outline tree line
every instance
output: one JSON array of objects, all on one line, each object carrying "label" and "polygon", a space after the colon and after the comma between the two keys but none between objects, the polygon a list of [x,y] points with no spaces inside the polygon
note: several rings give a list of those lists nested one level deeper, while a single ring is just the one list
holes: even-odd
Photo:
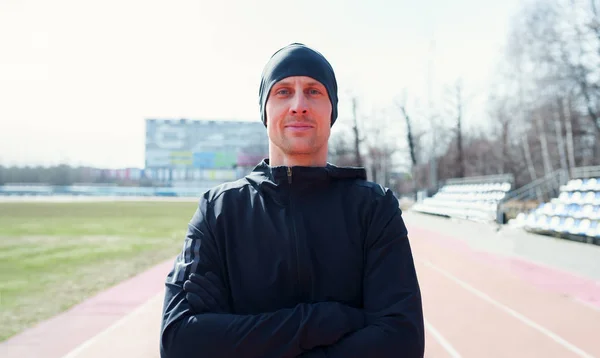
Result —
[{"label": "tree line", "polygon": [[[516,188],[560,169],[569,170],[576,167],[600,165],[600,0],[537,0],[524,4],[512,21],[506,48],[495,75],[493,85],[486,90],[487,104],[487,118],[481,118],[482,127],[467,131],[464,127],[464,108],[469,106],[469,99],[460,78],[446,86],[446,101],[440,105],[427,104],[429,111],[408,108],[405,93],[394,105],[395,110],[387,129],[400,128],[403,134],[390,141],[381,140],[378,130],[369,129],[365,124],[377,119],[369,115],[354,115],[352,128],[333,140],[332,153],[339,163],[349,165],[365,164],[369,169],[370,177],[403,193],[423,189],[435,189],[439,182],[447,179],[498,174],[513,174]],[[398,153],[405,164],[405,174],[400,181],[394,181],[386,171],[393,155]],[[356,108],[357,98],[353,98],[353,107]]]},{"label": "tree line", "polygon": [[137,185],[141,183],[133,183],[132,181],[109,176],[106,171],[88,167],[75,167],[64,164],[46,167],[40,166],[28,166],[24,167],[12,166],[0,166],[0,185],[21,183],[32,184],[40,184],[62,186],[84,183],[91,184]]}]

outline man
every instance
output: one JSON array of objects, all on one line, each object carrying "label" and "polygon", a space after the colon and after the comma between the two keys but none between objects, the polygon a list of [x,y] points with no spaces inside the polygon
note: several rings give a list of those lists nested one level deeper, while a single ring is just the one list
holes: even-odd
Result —
[{"label": "man", "polygon": [[422,357],[424,353],[424,334],[421,296],[406,230],[397,201],[392,192],[366,180],[365,169],[337,167],[327,163],[328,143],[331,127],[337,119],[337,82],[329,62],[317,51],[296,43],[285,47],[274,54],[263,71],[259,94],[261,115],[269,136],[269,156],[244,178],[209,190],[200,200],[198,208],[189,225],[183,248],[167,278],[160,346],[162,358],[219,357]]}]

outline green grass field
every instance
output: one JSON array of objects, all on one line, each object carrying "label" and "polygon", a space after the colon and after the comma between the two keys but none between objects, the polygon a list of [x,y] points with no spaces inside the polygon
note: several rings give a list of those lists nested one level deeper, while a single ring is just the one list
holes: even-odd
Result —
[{"label": "green grass field", "polygon": [[187,224],[196,209],[197,202],[181,202],[150,201],[144,202],[42,203],[0,203],[0,323],[0,342],[38,322],[52,317],[102,290],[176,255],[181,247]]}]

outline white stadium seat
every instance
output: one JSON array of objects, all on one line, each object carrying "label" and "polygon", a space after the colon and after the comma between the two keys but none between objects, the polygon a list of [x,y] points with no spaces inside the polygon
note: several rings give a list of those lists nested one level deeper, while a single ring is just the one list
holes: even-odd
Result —
[{"label": "white stadium seat", "polygon": [[562,203],[568,203],[570,199],[570,193],[566,191],[563,191],[559,196],[559,201]]},{"label": "white stadium seat", "polygon": [[[579,236],[579,241],[582,236],[594,238],[600,238],[600,178],[582,179],[577,178],[569,180],[566,184],[561,186],[558,195],[547,202],[542,203],[531,211],[520,213],[510,222],[511,226],[521,227],[529,231],[544,233],[554,232],[563,236]],[[504,199],[513,186],[509,183],[501,182],[473,184],[451,184],[443,186],[436,194],[413,206],[414,210],[434,214],[462,218],[477,219],[491,221],[495,220],[499,203]]]},{"label": "white stadium seat", "polygon": [[567,190],[570,191],[576,191],[581,189],[583,183],[582,179],[572,179],[574,180],[570,180],[567,184]]},{"label": "white stadium seat", "polygon": [[469,184],[449,184],[445,185],[434,195],[413,206],[413,210],[434,214],[454,217],[475,219],[492,221],[496,219],[498,204],[512,187],[511,183],[505,182],[493,182],[489,183]]},{"label": "white stadium seat", "polygon": [[545,203],[541,203],[538,207],[527,213],[519,213],[512,224],[530,231],[548,231],[557,233],[598,238],[600,234],[600,178],[591,178],[589,179],[570,179],[567,184],[561,186],[558,196]]}]

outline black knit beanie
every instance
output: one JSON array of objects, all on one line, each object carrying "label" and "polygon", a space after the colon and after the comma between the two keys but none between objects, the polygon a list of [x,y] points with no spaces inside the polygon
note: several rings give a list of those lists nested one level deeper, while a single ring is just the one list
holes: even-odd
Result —
[{"label": "black knit beanie", "polygon": [[287,77],[294,76],[308,76],[318,81],[323,84],[327,91],[332,105],[331,122],[331,127],[337,119],[337,107],[338,101],[337,90],[337,81],[332,67],[322,54],[300,43],[293,43],[275,52],[263,70],[259,92],[259,99],[261,119],[266,128],[267,122],[265,107],[272,86],[279,81]]}]

